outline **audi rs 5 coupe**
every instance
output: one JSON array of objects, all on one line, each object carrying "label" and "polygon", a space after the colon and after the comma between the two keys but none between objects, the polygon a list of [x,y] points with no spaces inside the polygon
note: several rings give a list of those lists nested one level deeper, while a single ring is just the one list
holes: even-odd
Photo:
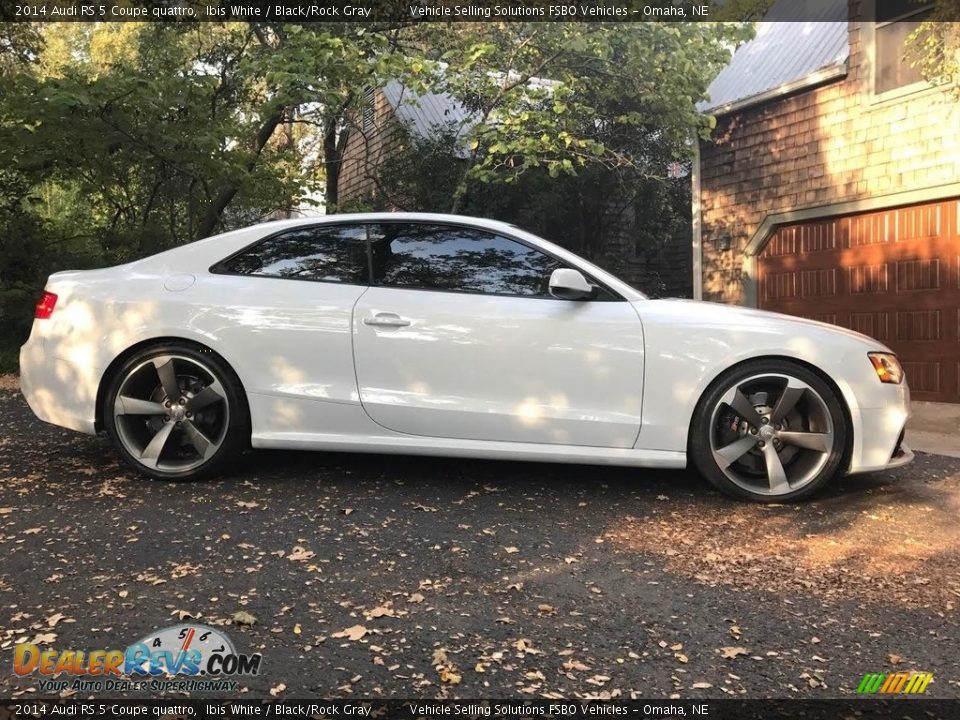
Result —
[{"label": "audi rs 5 coupe", "polygon": [[684,469],[690,462],[717,488],[741,499],[782,502],[808,496],[839,476],[900,466],[913,458],[903,439],[910,393],[895,354],[874,339],[834,326],[759,310],[683,300],[654,300],[574,254],[512,225],[485,219],[429,214],[377,213],[270,222],[216,236],[117,267],[55,273],[49,279],[20,359],[22,393],[39,419],[84,433],[105,432],[126,464],[155,479],[186,480],[220,474],[246,447],[394,453]]}]

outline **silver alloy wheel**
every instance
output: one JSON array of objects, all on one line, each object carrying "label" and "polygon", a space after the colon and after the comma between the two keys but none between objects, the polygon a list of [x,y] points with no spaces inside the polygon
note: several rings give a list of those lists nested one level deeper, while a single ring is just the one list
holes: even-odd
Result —
[{"label": "silver alloy wheel", "polygon": [[143,465],[155,471],[184,472],[197,468],[214,455],[226,437],[230,410],[225,391],[211,369],[196,360],[181,355],[163,354],[146,360],[128,371],[120,384],[114,403],[114,421],[118,437],[126,450]]},{"label": "silver alloy wheel", "polygon": [[725,392],[712,411],[710,427],[710,445],[714,459],[723,473],[739,487],[752,493],[773,496],[783,496],[801,489],[813,481],[828,462],[834,446],[834,428],[829,408],[821,395],[807,383],[786,374],[772,373],[755,375],[739,381]]}]

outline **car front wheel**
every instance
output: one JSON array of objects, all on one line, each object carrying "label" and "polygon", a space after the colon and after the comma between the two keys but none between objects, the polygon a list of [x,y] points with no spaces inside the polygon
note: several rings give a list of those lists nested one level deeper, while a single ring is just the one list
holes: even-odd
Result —
[{"label": "car front wheel", "polygon": [[815,373],[800,365],[785,361],[756,361],[741,366],[723,376],[708,389],[698,406],[691,430],[691,449],[693,460],[699,470],[714,486],[731,496],[761,502],[777,502],[797,500],[810,496],[842,472],[848,433],[848,424],[840,401],[835,391]]},{"label": "car front wheel", "polygon": [[244,449],[248,416],[239,380],[226,363],[212,352],[185,344],[169,344],[146,349],[130,357],[113,376],[104,398],[103,415],[106,432],[121,456],[131,467],[153,478],[172,480],[192,480],[218,473]]}]

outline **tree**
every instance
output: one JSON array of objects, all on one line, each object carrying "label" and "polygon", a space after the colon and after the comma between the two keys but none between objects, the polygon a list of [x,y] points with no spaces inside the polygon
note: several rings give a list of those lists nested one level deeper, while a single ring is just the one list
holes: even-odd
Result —
[{"label": "tree", "polygon": [[713,120],[697,111],[696,103],[704,98],[709,82],[730,58],[732,46],[750,36],[753,26],[740,23],[633,23],[623,24],[499,23],[459,26],[453,31],[434,26],[431,45],[441,50],[438,57],[448,68],[436,81],[437,88],[452,95],[472,112],[463,133],[469,150],[450,210],[459,211],[470,179],[508,183],[532,168],[543,167],[551,177],[575,173],[594,165],[627,178],[664,177],[667,161],[686,159],[692,151],[691,135],[708,135]]},{"label": "tree", "polygon": [[960,25],[956,0],[938,0],[931,16],[912,33],[907,42],[907,56],[913,65],[919,67],[925,80],[936,85],[942,85],[945,91],[956,100],[960,100]]}]

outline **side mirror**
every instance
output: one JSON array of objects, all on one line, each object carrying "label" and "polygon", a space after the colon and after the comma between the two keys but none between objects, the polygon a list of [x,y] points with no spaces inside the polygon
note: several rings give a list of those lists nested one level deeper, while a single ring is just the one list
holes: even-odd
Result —
[{"label": "side mirror", "polygon": [[595,289],[586,279],[580,271],[568,268],[560,268],[553,271],[549,280],[549,293],[556,298],[566,300],[579,300],[594,297]]}]

